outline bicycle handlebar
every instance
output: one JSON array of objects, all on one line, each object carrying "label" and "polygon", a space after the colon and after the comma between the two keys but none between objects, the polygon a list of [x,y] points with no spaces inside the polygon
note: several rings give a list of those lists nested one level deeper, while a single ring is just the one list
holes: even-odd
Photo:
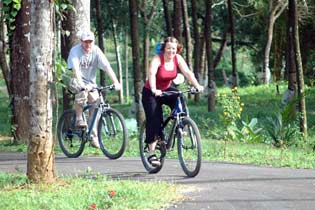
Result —
[{"label": "bicycle handlebar", "polygon": [[183,91],[180,90],[176,91],[163,91],[161,96],[167,96],[176,95],[180,95],[185,93],[196,94],[200,92],[196,89],[197,88],[191,87],[190,88]]},{"label": "bicycle handlebar", "polygon": [[107,90],[111,90],[109,91],[115,90],[115,86],[113,84],[111,85],[98,87],[94,88],[96,89],[100,92]]}]

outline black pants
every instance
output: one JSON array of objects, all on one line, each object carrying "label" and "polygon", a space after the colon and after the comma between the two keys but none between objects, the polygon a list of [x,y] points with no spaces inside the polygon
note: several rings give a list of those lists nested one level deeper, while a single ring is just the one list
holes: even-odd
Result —
[{"label": "black pants", "polygon": [[[163,120],[163,113],[162,106],[163,104],[168,105],[172,110],[175,106],[177,97],[175,96],[162,96],[164,97],[157,96],[157,97],[148,89],[144,87],[142,91],[142,102],[145,113],[146,119],[146,138],[145,142],[149,144],[153,142],[157,138],[162,135],[162,131],[161,127]],[[164,91],[177,91],[176,87],[171,87]]]}]

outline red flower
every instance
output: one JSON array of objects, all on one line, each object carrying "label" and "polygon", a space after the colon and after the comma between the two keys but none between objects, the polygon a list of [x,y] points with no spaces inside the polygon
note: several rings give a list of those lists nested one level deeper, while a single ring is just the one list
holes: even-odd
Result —
[{"label": "red flower", "polygon": [[90,209],[96,209],[96,207],[97,209],[96,204],[91,204],[90,207]]},{"label": "red flower", "polygon": [[111,198],[112,198],[117,194],[116,191],[112,190],[110,190],[109,189],[108,194],[110,197]]}]

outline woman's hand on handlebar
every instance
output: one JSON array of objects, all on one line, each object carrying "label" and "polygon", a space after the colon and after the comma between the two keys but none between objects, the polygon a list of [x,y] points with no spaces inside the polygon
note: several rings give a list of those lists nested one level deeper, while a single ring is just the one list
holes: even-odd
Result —
[{"label": "woman's hand on handlebar", "polygon": [[162,91],[158,89],[157,89],[153,91],[152,89],[152,93],[156,96],[161,96],[162,95]]},{"label": "woman's hand on handlebar", "polygon": [[122,90],[121,89],[121,84],[118,82],[114,84],[114,87],[116,91]]},{"label": "woman's hand on handlebar", "polygon": [[195,88],[199,91],[197,92],[203,92],[204,90],[204,86],[200,85],[197,87]]}]

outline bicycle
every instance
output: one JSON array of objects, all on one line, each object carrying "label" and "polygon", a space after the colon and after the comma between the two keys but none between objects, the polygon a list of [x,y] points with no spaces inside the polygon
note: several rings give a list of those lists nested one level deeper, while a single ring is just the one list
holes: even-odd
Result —
[{"label": "bicycle", "polygon": [[[179,161],[182,168],[185,174],[190,177],[195,177],[199,173],[201,166],[202,152],[201,143],[201,139],[200,135],[199,130],[195,122],[189,117],[189,113],[188,108],[186,104],[184,94],[186,93],[195,94],[199,92],[194,88],[190,88],[184,91],[173,91],[163,92],[161,97],[166,96],[175,95],[177,96],[177,100],[175,108],[171,111],[169,115],[163,120],[162,127],[163,134],[158,142],[155,150],[156,154],[160,161],[161,165],[155,167],[150,164],[148,160],[148,146],[145,142],[145,121],[140,129],[140,136],[139,143],[141,160],[146,170],[150,173],[157,173],[162,169],[166,155],[167,151],[171,151],[174,150],[175,144],[177,138],[177,148]],[[168,136],[165,134],[168,133]]]},{"label": "bicycle", "polygon": [[[117,110],[111,107],[109,103],[104,100],[102,93],[104,91],[110,91],[114,90],[114,85],[94,88],[98,91],[99,97],[95,110],[94,110],[91,122],[87,128],[78,127],[75,125],[76,119],[76,114],[74,109],[65,110],[58,121],[57,130],[58,141],[62,151],[68,158],[75,158],[81,155],[87,142],[91,140],[91,134],[93,126],[98,120],[97,127],[97,131],[100,148],[105,156],[111,159],[117,159],[121,157],[125,151],[128,143],[128,137],[127,128],[122,114]],[[88,104],[83,109],[83,120],[86,121],[86,117],[84,113],[92,108],[92,105]]]}]

